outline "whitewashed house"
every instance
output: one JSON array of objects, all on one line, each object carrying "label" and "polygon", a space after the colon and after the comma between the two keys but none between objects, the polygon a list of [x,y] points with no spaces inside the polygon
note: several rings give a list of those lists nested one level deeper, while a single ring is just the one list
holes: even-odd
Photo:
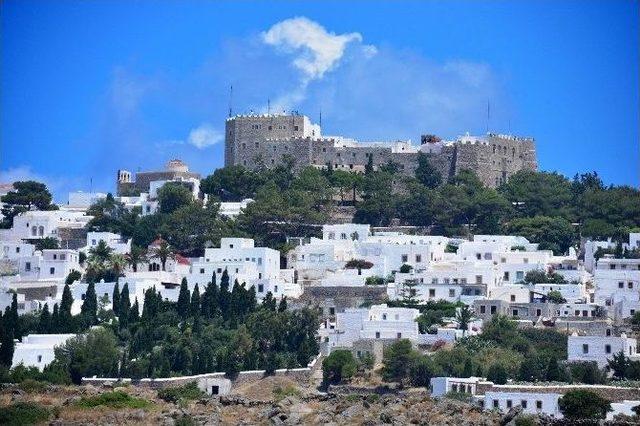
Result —
[{"label": "whitewashed house", "polygon": [[27,367],[36,367],[41,371],[55,359],[55,355],[54,351],[55,347],[62,345],[68,340],[76,336],[73,334],[30,334],[22,338],[22,342],[16,343],[11,365],[12,369],[21,364]]},{"label": "whitewashed house", "polygon": [[131,239],[125,239],[118,234],[107,232],[98,232],[92,231],[87,233],[87,242],[85,247],[81,250],[86,252],[88,254],[89,250],[99,245],[100,241],[104,241],[105,244],[112,249],[114,254],[128,254],[131,249]]},{"label": "whitewashed house", "polygon": [[28,211],[20,214],[14,217],[11,232],[13,239],[39,239],[49,237],[58,238],[58,228],[84,228],[92,218],[81,212],[58,210],[53,210],[49,211]]},{"label": "whitewashed house", "polygon": [[567,346],[568,361],[596,361],[599,367],[603,367],[607,365],[607,361],[620,352],[622,352],[628,357],[634,360],[640,360],[637,351],[637,343],[636,339],[628,337],[623,333],[619,336],[579,336],[575,333],[569,337]]}]

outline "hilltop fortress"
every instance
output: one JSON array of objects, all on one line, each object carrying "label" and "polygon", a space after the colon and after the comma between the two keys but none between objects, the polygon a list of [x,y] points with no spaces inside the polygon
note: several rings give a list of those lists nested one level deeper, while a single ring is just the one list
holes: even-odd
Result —
[{"label": "hilltop fortress", "polygon": [[417,165],[417,159],[420,152],[428,154],[431,162],[446,179],[465,169],[473,170],[485,185],[492,187],[498,186],[519,170],[537,170],[537,163],[534,139],[488,133],[480,137],[465,135],[453,141],[446,141],[432,135],[422,135],[420,146],[414,145],[408,141],[398,141],[385,143],[373,142],[359,142],[353,139],[337,136],[322,136],[321,127],[311,122],[307,116],[295,114],[252,114],[231,116],[226,120],[225,139],[225,166],[238,165],[251,169],[275,167],[289,158],[294,160],[294,167],[297,171],[309,165],[324,169],[330,164],[337,170],[363,172],[371,156],[374,169],[390,162],[397,163],[404,174],[413,174]]}]

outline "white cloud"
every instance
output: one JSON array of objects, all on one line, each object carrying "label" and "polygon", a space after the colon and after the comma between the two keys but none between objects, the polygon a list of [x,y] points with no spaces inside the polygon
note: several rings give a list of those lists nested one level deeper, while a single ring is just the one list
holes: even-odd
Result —
[{"label": "white cloud", "polygon": [[356,32],[338,35],[328,32],[319,24],[304,17],[297,17],[282,21],[274,25],[267,31],[262,34],[263,41],[267,44],[282,49],[287,52],[297,53],[293,61],[293,65],[302,71],[309,80],[320,78],[337,64],[343,56],[347,45],[354,41],[362,42],[362,35]]},{"label": "white cloud", "polygon": [[209,124],[205,123],[198,127],[191,130],[188,137],[188,143],[198,148],[198,149],[202,149],[219,143],[224,140],[224,136],[222,132],[216,129]]},{"label": "white cloud", "polygon": [[18,181],[27,181],[31,180],[44,183],[53,195],[55,201],[59,203],[66,203],[66,200],[70,185],[74,184],[78,184],[77,180],[72,177],[68,176],[61,177],[57,176],[46,176],[32,170],[30,166],[23,165],[15,167],[12,167],[4,170],[0,170],[0,183],[12,183]]}]

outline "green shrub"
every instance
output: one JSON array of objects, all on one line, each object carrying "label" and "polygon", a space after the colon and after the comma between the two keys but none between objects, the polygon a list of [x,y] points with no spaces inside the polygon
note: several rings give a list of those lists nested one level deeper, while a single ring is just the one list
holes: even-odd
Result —
[{"label": "green shrub", "polygon": [[289,385],[283,388],[279,386],[275,387],[273,391],[274,395],[276,401],[280,401],[284,399],[289,396],[300,396],[300,392],[295,386]]},{"label": "green shrub", "polygon": [[323,371],[323,378],[326,383],[338,383],[345,379],[348,379],[354,375],[357,369],[357,363],[350,351],[346,350],[335,350],[326,358],[323,361],[322,367]]},{"label": "green shrub", "polygon": [[197,399],[203,396],[204,392],[200,390],[195,382],[191,382],[182,386],[176,387],[171,387],[158,390],[158,397],[162,399],[167,402],[175,403],[181,399],[188,400],[192,400]]},{"label": "green shrub", "polygon": [[5,425],[29,425],[38,423],[47,420],[52,413],[49,409],[38,404],[27,402],[18,402],[0,409],[0,424]]},{"label": "green shrub", "polygon": [[102,406],[119,409],[124,408],[145,409],[150,407],[151,403],[145,399],[132,397],[132,396],[122,391],[117,390],[117,391],[103,393],[99,395],[87,397],[82,397],[75,405],[81,408],[93,408]]},{"label": "green shrub", "polygon": [[558,405],[560,410],[565,417],[569,419],[604,419],[608,411],[612,411],[610,402],[592,391],[578,389],[567,392],[558,401]]},{"label": "green shrub", "polygon": [[537,416],[526,414],[524,415],[519,415],[515,420],[515,426],[535,426],[538,424],[536,418],[537,420]]},{"label": "green shrub", "polygon": [[39,381],[31,379],[27,379],[19,384],[20,389],[26,392],[43,392],[47,388],[49,384],[47,382]]}]

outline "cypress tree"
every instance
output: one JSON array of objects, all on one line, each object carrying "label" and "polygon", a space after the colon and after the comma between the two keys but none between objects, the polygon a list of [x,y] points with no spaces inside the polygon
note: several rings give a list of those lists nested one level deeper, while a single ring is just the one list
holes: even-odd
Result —
[{"label": "cypress tree", "polygon": [[191,301],[190,312],[192,316],[198,316],[200,312],[200,298],[199,287],[197,283],[196,283],[191,297]]},{"label": "cypress tree", "polygon": [[125,283],[123,287],[122,291],[119,297],[119,303],[120,305],[119,310],[122,314],[122,312],[127,313],[129,310],[131,306],[130,299],[130,295],[128,285],[128,283]]},{"label": "cypress tree", "polygon": [[[186,278],[183,278],[181,284],[177,304],[177,310],[180,317],[184,319],[188,316],[190,308],[190,293],[188,289],[188,286]],[[145,300],[145,306],[147,304]]]},{"label": "cypress tree", "polygon": [[59,310],[59,332],[70,332],[74,331],[73,316],[72,318],[71,309],[73,302],[73,298],[68,284],[65,284],[64,288],[61,302]]},{"label": "cypress tree", "polygon": [[51,333],[52,326],[51,321],[51,313],[50,315],[48,304],[45,304],[40,313],[38,329],[40,333],[46,334],[47,333]]},{"label": "cypress tree", "polygon": [[60,331],[60,323],[59,308],[57,303],[55,303],[54,306],[52,313],[51,320],[51,332],[56,333]]},{"label": "cypress tree", "polygon": [[86,319],[89,325],[94,325],[97,321],[96,315],[97,313],[97,296],[95,290],[95,286],[93,282],[88,284],[88,285],[84,300],[81,309],[82,314]]},{"label": "cypress tree", "polygon": [[218,304],[219,308],[224,320],[228,319],[230,315],[229,314],[230,295],[229,290],[229,276],[226,267],[222,274],[218,298]]},{"label": "cypress tree", "polygon": [[10,369],[12,363],[12,359],[14,351],[14,341],[12,331],[6,329],[1,333],[0,342],[0,363]]},{"label": "cypress tree", "polygon": [[247,313],[251,313],[251,312],[255,311],[257,304],[256,290],[254,285],[252,285],[246,293],[246,309]]},{"label": "cypress tree", "polygon": [[262,308],[272,311],[276,311],[277,304],[276,300],[273,296],[273,295],[270,291],[266,293],[266,294],[262,301]]},{"label": "cypress tree", "polygon": [[287,298],[285,295],[280,301],[278,308],[278,312],[283,312],[287,310]]},{"label": "cypress tree", "polygon": [[136,297],[133,305],[130,310],[129,317],[130,321],[134,323],[138,321],[139,319],[139,305],[137,297]]},{"label": "cypress tree", "polygon": [[113,291],[112,298],[112,309],[115,315],[118,316],[120,311],[120,294],[119,283],[120,282],[116,281]]},{"label": "cypress tree", "polygon": [[17,294],[13,293],[11,305],[8,307],[3,320],[4,323],[5,333],[10,334],[12,339],[20,337],[19,335],[18,324],[19,319],[18,310]]}]

